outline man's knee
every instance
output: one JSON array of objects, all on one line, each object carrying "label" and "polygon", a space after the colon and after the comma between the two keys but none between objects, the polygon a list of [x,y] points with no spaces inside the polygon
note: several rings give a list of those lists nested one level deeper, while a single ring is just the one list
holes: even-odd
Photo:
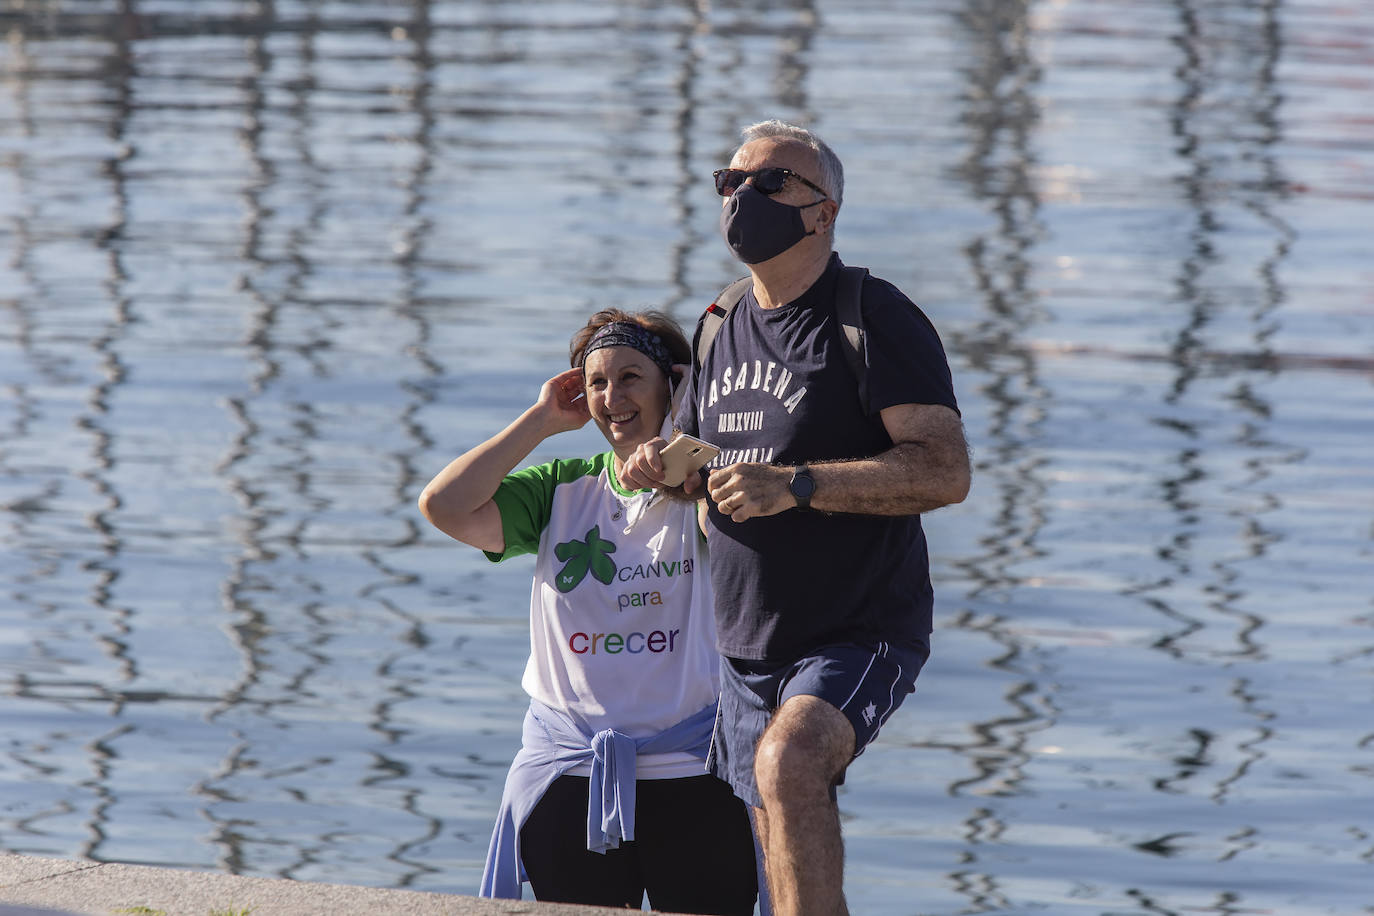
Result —
[{"label": "man's knee", "polygon": [[790,796],[798,789],[817,780],[819,773],[808,772],[803,750],[798,742],[787,737],[766,733],[759,744],[755,757],[755,780],[766,807],[772,805],[780,798]]},{"label": "man's knee", "polygon": [[829,791],[852,757],[854,744],[854,731],[847,719],[839,710],[823,700],[810,696],[797,696],[788,700],[777,712],[757,747],[755,758],[755,774],[760,793],[766,802]]}]

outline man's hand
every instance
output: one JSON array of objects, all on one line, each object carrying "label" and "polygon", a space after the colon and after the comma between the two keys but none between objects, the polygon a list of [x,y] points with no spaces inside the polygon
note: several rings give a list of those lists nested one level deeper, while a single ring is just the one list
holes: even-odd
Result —
[{"label": "man's hand", "polygon": [[796,506],[796,501],[790,490],[790,483],[793,472],[793,467],[753,463],[737,463],[712,471],[707,480],[707,491],[720,512],[736,523],[752,518],[774,515]]},{"label": "man's hand", "polygon": [[620,476],[620,484],[628,489],[663,489],[679,493],[689,499],[695,499],[700,496],[702,486],[699,473],[688,474],[681,487],[666,487],[663,482],[664,470],[660,454],[667,443],[662,437],[655,437],[638,446],[624,463]]}]

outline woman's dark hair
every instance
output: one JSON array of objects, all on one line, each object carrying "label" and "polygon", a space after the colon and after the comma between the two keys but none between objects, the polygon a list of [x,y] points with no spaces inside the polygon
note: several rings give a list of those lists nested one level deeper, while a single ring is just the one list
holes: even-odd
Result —
[{"label": "woman's dark hair", "polygon": [[575,367],[581,364],[586,348],[594,336],[602,327],[615,322],[628,322],[636,324],[659,336],[675,364],[690,364],[692,360],[692,349],[683,331],[674,319],[656,310],[649,310],[633,313],[614,308],[608,308],[597,312],[589,318],[586,324],[573,335],[570,345],[570,365]]}]

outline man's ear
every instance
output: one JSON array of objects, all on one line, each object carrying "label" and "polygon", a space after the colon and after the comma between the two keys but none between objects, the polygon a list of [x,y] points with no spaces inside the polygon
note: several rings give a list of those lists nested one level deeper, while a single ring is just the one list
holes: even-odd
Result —
[{"label": "man's ear", "polygon": [[820,206],[821,213],[819,213],[821,226],[828,228],[833,227],[840,206],[832,200],[825,200]]}]

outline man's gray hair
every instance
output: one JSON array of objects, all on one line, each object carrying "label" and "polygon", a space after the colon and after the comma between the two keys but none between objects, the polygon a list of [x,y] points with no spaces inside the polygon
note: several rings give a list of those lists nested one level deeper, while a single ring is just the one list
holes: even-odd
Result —
[{"label": "man's gray hair", "polygon": [[772,138],[789,139],[801,142],[816,152],[821,170],[821,182],[829,191],[831,197],[838,205],[842,205],[844,180],[843,167],[838,157],[830,147],[810,130],[775,119],[771,119],[747,126],[742,131],[744,145],[756,140]]}]

